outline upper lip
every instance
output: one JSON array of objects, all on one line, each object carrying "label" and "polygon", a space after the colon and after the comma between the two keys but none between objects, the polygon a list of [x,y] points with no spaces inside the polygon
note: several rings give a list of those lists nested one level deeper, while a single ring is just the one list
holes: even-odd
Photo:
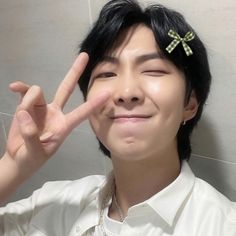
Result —
[{"label": "upper lip", "polygon": [[143,114],[116,114],[118,115],[113,115],[109,118],[113,119],[126,118],[147,118],[151,117],[151,115]]}]

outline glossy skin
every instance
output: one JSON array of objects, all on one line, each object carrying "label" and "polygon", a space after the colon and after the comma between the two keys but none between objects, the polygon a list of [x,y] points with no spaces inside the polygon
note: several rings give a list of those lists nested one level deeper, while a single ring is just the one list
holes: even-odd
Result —
[{"label": "glossy skin", "polygon": [[112,157],[118,160],[130,161],[153,160],[159,157],[165,158],[165,156],[176,153],[176,135],[182,122],[191,119],[195,114],[197,110],[197,102],[195,97],[191,96],[189,103],[185,107],[185,85],[184,74],[180,71],[169,61],[160,55],[160,51],[157,46],[152,31],[144,25],[139,25],[129,30],[127,34],[119,38],[116,46],[103,62],[97,65],[92,74],[88,98],[90,99],[94,97],[105,88],[110,92],[111,97],[99,111],[90,116],[90,121],[94,131],[97,136],[110,152]]}]

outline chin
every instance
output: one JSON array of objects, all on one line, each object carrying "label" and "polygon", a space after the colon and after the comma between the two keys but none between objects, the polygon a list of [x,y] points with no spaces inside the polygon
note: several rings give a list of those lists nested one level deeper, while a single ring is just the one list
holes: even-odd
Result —
[{"label": "chin", "polygon": [[132,145],[129,145],[125,147],[123,146],[118,149],[111,151],[111,157],[114,158],[124,161],[132,162],[135,161],[140,161],[146,158],[144,157],[147,156],[147,151],[146,151],[141,148],[134,145],[132,148]]},{"label": "chin", "polygon": [[[150,150],[153,150],[152,144],[151,144],[145,140],[141,140],[136,137],[132,136],[128,136],[130,137],[120,138],[112,138],[100,139],[100,140],[106,148],[110,151],[111,157],[113,157],[120,160],[129,161],[135,161],[145,159],[148,154],[149,152],[150,154]],[[109,141],[112,140],[111,142]]]}]

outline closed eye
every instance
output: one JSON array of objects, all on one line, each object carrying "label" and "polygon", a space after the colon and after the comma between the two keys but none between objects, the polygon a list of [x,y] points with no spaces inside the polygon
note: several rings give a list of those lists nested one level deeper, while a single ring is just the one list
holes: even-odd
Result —
[{"label": "closed eye", "polygon": [[95,78],[105,78],[114,77],[117,75],[115,73],[111,72],[103,72],[105,73],[101,73],[95,76]]},{"label": "closed eye", "polygon": [[169,73],[165,72],[167,71],[159,70],[149,70],[141,72],[146,75],[153,76],[153,77],[162,76]]}]

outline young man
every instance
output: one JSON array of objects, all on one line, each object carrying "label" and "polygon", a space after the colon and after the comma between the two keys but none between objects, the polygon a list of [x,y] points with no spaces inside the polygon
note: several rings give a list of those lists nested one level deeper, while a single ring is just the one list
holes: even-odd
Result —
[{"label": "young man", "polygon": [[[6,206],[0,210],[0,225],[3,235],[134,235],[229,236],[236,236],[236,209],[235,205],[205,182],[195,177],[187,164],[191,151],[189,137],[200,116],[209,91],[210,75],[206,52],[204,46],[194,31],[179,13],[158,5],[142,10],[134,0],[114,0],[107,3],[102,10],[98,20],[82,44],[80,55],[59,87],[52,104],[45,104],[42,91],[36,86],[29,86],[19,82],[10,85],[13,91],[21,93],[23,99],[17,110],[9,135],[7,150],[0,163],[0,198],[4,199],[41,166],[57,149],[72,129],[88,117],[103,152],[111,158],[114,170],[108,177],[100,176],[90,176],[77,181],[68,181],[47,183],[29,198]],[[79,84],[85,98],[86,102],[71,113],[64,115],[62,110],[80,76]]]}]

